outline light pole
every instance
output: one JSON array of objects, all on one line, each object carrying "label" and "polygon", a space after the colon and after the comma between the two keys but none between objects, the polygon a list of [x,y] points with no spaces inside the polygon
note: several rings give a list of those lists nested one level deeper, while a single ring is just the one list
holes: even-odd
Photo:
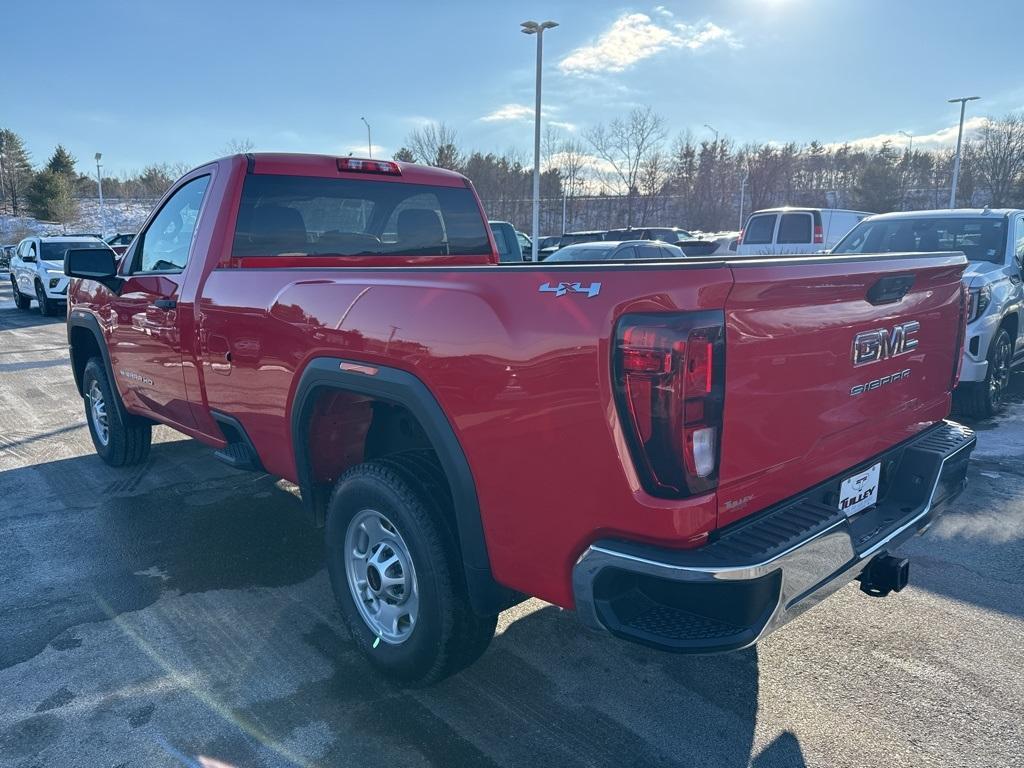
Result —
[{"label": "light pole", "polygon": [[557,23],[549,20],[538,24],[535,20],[521,23],[521,30],[524,34],[537,36],[536,62],[535,120],[532,218],[532,236],[531,261],[535,262],[539,260],[538,245],[539,241],[540,197],[540,137],[542,78],[542,54],[543,32],[547,29],[558,27]]},{"label": "light pole", "polygon": [[745,200],[745,189],[748,182],[749,174],[749,166],[745,164],[743,177],[741,181],[741,191],[739,211],[739,226],[738,228],[741,232],[744,228],[744,217],[743,219]]},{"label": "light pole", "polygon": [[897,132],[907,138],[908,138],[909,142],[908,150],[908,154],[912,155],[913,143],[913,134],[906,131],[901,130]]},{"label": "light pole", "polygon": [[105,232],[106,226],[105,211],[103,198],[101,166],[100,162],[102,157],[102,153],[98,152],[95,153],[95,157],[97,172],[97,181],[98,187],[101,222],[101,233]]},{"label": "light pole", "polygon": [[704,127],[706,128],[714,134],[715,138],[715,143],[717,147],[719,139],[719,132],[712,126],[706,123],[705,122]]},{"label": "light pole", "polygon": [[949,206],[950,210],[954,208],[956,203],[956,192],[958,183],[961,161],[961,150],[964,120],[966,103],[969,101],[977,100],[981,97],[975,96],[949,99],[947,103],[960,103],[961,106],[956,154],[955,155]]},{"label": "light pole", "polygon": [[[5,157],[4,153],[0,151],[0,197],[6,202],[6,196],[4,174],[4,170],[3,161]],[[12,216],[14,212],[12,206]],[[1,207],[0,211],[2,211]]]},{"label": "light pole", "polygon": [[361,117],[362,122],[366,125],[367,130],[368,142],[368,158],[372,160],[372,147],[371,130],[370,125],[367,121],[365,117]]}]

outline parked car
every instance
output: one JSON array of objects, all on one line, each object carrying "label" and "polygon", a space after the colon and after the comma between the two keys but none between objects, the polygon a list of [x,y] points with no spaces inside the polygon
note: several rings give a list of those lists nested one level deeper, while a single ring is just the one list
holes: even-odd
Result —
[{"label": "parked car", "polygon": [[666,227],[649,227],[645,228],[631,228],[608,231],[605,235],[605,239],[614,241],[633,240],[655,240],[678,246],[688,256],[707,256],[712,254],[719,248],[717,243],[696,237],[689,232],[678,228]]},{"label": "parked car", "polygon": [[37,301],[40,313],[44,316],[54,315],[61,311],[66,300],[69,281],[64,272],[64,256],[68,249],[95,249],[110,250],[106,243],[97,237],[89,235],[55,237],[31,237],[23,239],[18,245],[10,265],[10,277],[16,306],[20,309],[28,309],[33,299]]},{"label": "parked car", "polygon": [[528,254],[524,254],[514,226],[508,222],[498,221],[489,221],[488,223],[497,246],[500,261],[504,263],[520,263],[530,258]]},{"label": "parked car", "polygon": [[532,239],[526,234],[517,230],[515,234],[518,241],[525,260],[529,260],[531,258],[532,250]]},{"label": "parked car", "polygon": [[[699,653],[743,649],[855,577],[871,595],[900,590],[908,578],[907,562],[888,553],[928,525],[962,488],[975,439],[970,429],[945,421],[958,366],[962,255],[814,257],[767,263],[673,259],[642,264],[501,264],[473,187],[459,173],[390,161],[249,153],[198,166],[173,184],[119,263],[110,249],[71,250],[68,331],[72,369],[96,452],[109,466],[146,465],[153,424],[167,424],[208,445],[232,467],[279,475],[296,484],[311,520],[324,527],[327,572],[352,641],[380,671],[405,683],[433,682],[475,661],[491,641],[498,612],[529,594],[572,609],[585,624],[667,652]],[[879,288],[904,290],[900,303],[873,302]],[[845,632],[855,632],[858,615],[851,612]]]},{"label": "parked car", "polygon": [[1024,265],[1024,211],[1012,209],[937,210],[893,213],[869,217],[856,226],[832,251],[839,254],[894,252],[929,252],[952,251],[964,253],[970,262],[963,278],[969,297],[966,340],[957,396],[959,407],[970,415],[982,418],[993,416],[1001,406],[1012,368],[1024,364],[1024,324],[1021,320],[1024,291],[1022,287],[1022,269]]},{"label": "parked car", "polygon": [[824,251],[833,247],[859,222],[872,214],[864,212],[836,209],[800,208],[780,208],[759,210],[750,215],[739,237],[739,243],[736,251],[738,255],[771,255],[804,254]]},{"label": "parked car", "polygon": [[562,235],[557,235],[555,236],[545,236],[541,237],[538,243],[538,249],[542,251],[551,248],[557,248],[560,242]]},{"label": "parked car", "polygon": [[117,255],[123,255],[135,237],[135,233],[118,233],[105,239],[107,243]]},{"label": "parked car", "polygon": [[605,239],[607,232],[604,230],[594,230],[590,231],[585,231],[567,232],[560,236],[558,243],[559,247],[563,247],[580,243],[600,241]]},{"label": "parked car", "polygon": [[9,271],[10,262],[17,248],[16,244],[12,245],[8,245],[0,246],[0,270],[5,271]]},{"label": "parked car", "polygon": [[632,241],[608,241],[584,243],[567,246],[558,250],[549,256],[545,261],[550,263],[580,261],[613,261],[647,259],[668,259],[685,258],[686,255],[679,247],[658,241],[630,240]]}]

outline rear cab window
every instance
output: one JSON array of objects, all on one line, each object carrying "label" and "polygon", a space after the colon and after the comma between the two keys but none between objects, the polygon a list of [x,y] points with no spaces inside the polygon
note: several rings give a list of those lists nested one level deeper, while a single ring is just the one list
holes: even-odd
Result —
[{"label": "rear cab window", "polygon": [[491,248],[484,220],[470,188],[355,179],[266,174],[253,174],[245,177],[232,249],[233,257],[316,256],[451,256],[491,254]]},{"label": "rear cab window", "polygon": [[772,244],[777,216],[776,214],[762,214],[751,217],[744,232],[743,244],[746,245]]},{"label": "rear cab window", "polygon": [[799,213],[786,213],[781,215],[776,244],[810,244],[812,240],[812,214],[801,212]]}]

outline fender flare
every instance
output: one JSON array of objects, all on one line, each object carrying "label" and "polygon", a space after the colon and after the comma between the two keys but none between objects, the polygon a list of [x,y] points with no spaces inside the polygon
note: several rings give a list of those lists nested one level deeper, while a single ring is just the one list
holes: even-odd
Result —
[{"label": "fender flare", "polygon": [[115,378],[113,374],[112,366],[105,338],[98,320],[93,314],[79,310],[72,310],[68,312],[67,323],[67,335],[69,351],[76,388],[80,395],[84,395],[80,371],[75,364],[75,352],[72,340],[72,328],[85,328],[92,334],[98,348],[110,385],[118,404],[122,411],[126,410]]},{"label": "fender flare", "polygon": [[[308,439],[309,424],[318,391],[328,387],[362,394],[404,406],[417,418],[437,454],[450,486],[468,594],[474,610],[483,615],[493,614],[516,602],[516,593],[498,584],[493,578],[475,485],[467,459],[452,427],[439,404],[425,384],[413,374],[398,369],[374,365],[372,374],[368,373],[366,364],[332,357],[322,357],[311,360],[301,374],[293,400],[290,423],[296,469],[304,508],[315,521],[326,507],[328,493],[313,481]],[[352,366],[352,370],[342,370],[342,363]]]}]

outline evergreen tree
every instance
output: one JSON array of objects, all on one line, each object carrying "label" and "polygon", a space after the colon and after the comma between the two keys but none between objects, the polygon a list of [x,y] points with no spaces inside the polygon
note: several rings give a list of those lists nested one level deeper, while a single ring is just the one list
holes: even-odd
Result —
[{"label": "evergreen tree", "polygon": [[62,145],[58,144],[46,165],[46,170],[56,173],[63,174],[71,178],[76,177],[75,168],[76,160]]},{"label": "evergreen tree", "polygon": [[34,176],[29,153],[25,149],[23,140],[18,134],[8,129],[0,129],[0,154],[2,158],[3,173],[0,182],[0,211],[7,211],[16,216],[24,213],[25,196]]}]

